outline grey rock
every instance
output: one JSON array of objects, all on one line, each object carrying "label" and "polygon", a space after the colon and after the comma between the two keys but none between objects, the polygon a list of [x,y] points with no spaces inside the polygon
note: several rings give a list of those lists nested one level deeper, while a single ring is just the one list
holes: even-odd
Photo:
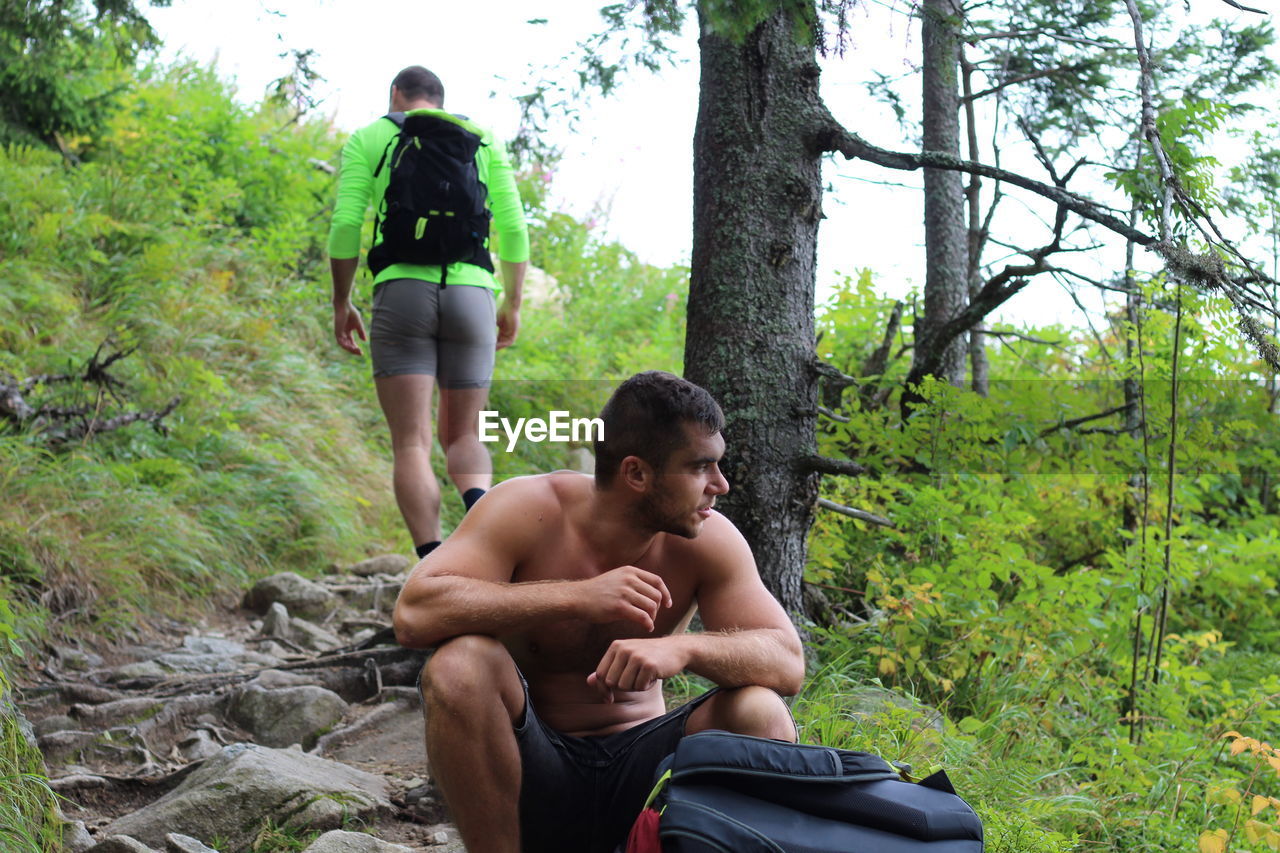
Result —
[{"label": "grey rock", "polygon": [[114,683],[133,679],[150,678],[165,678],[172,674],[173,670],[165,667],[153,659],[126,664],[108,671],[103,675],[107,681]]},{"label": "grey rock", "polygon": [[127,834],[148,843],[161,844],[168,833],[180,833],[196,838],[221,838],[226,842],[222,853],[245,853],[266,821],[319,831],[341,827],[346,820],[372,820],[392,812],[384,779],[340,764],[292,750],[270,749],[250,744],[236,744],[225,748],[186,777],[176,788],[149,805],[115,820],[106,830],[111,834]]},{"label": "grey rock", "polygon": [[291,615],[309,618],[321,618],[328,615],[337,605],[336,597],[322,586],[290,572],[283,572],[272,575],[257,582],[245,596],[244,606],[260,614],[265,613],[272,603],[278,602],[284,605]]},{"label": "grey rock", "polygon": [[298,673],[274,669],[263,671],[248,683],[268,690],[273,689],[306,685],[315,683],[314,679]]},{"label": "grey rock", "polygon": [[295,654],[295,651],[284,646],[274,641],[269,641],[259,645],[259,650],[261,654],[268,655],[280,662],[285,660],[291,655]]},{"label": "grey rock", "polygon": [[[256,668],[278,666],[283,660],[283,656],[265,651],[248,651],[234,658],[237,668],[242,669],[248,667]],[[288,654],[287,650],[284,654]]]},{"label": "grey rock", "polygon": [[310,748],[319,736],[334,726],[344,715],[348,707],[347,703],[335,693],[322,687],[308,685],[268,690],[255,685],[247,685],[231,703],[230,716],[235,722],[253,735],[256,742],[272,747],[286,747],[293,744],[300,744],[305,748]]},{"label": "grey rock", "polygon": [[222,747],[203,729],[198,729],[187,738],[176,744],[179,752],[187,762],[191,762],[206,759],[221,752]]},{"label": "grey rock", "polygon": [[190,836],[177,833],[170,833],[165,837],[166,853],[219,853],[215,849],[208,846],[199,840]]},{"label": "grey rock", "polygon": [[291,640],[300,646],[317,651],[322,651],[339,647],[343,645],[343,641],[336,635],[304,619],[294,617],[290,621]]},{"label": "grey rock", "polygon": [[77,721],[67,715],[55,715],[37,721],[34,725],[34,732],[38,738],[55,732],[78,729],[82,725]]},{"label": "grey rock", "polygon": [[166,667],[173,672],[200,674],[228,673],[238,670],[238,663],[235,657],[229,657],[218,654],[199,654],[184,652],[172,652],[155,657],[154,662]]},{"label": "grey rock", "polygon": [[333,830],[321,836],[305,849],[302,853],[413,853],[411,848],[383,841],[371,835],[341,830]]},{"label": "grey rock", "polygon": [[96,842],[88,832],[85,823],[81,821],[72,821],[64,824],[62,828],[62,847],[63,853],[83,853],[94,846]]},{"label": "grey rock", "polygon": [[81,728],[89,728],[97,730],[105,729],[124,724],[135,723],[154,717],[162,710],[165,704],[163,700],[153,698],[137,697],[123,699],[98,705],[77,704],[71,707],[70,715],[79,722]]},{"label": "grey rock", "polygon": [[86,748],[95,742],[98,736],[95,732],[76,730],[60,730],[37,738],[38,747],[48,763],[60,763],[77,756]]},{"label": "grey rock", "polygon": [[244,645],[238,642],[215,636],[190,635],[183,638],[183,649],[194,654],[235,656],[241,654],[245,651]]},{"label": "grey rock", "polygon": [[75,671],[84,672],[102,666],[104,662],[102,657],[94,653],[72,647],[60,646],[54,646],[53,651],[63,668]]},{"label": "grey rock", "polygon": [[142,843],[132,837],[122,834],[114,834],[87,849],[86,853],[158,853],[153,848]]},{"label": "grey rock", "polygon": [[338,587],[335,589],[346,605],[358,611],[369,612],[390,615],[402,587],[402,582],[398,580],[374,580]]},{"label": "grey rock", "polygon": [[263,620],[261,632],[263,636],[286,640],[290,638],[290,617],[286,606],[279,602],[273,602],[269,607]]},{"label": "grey rock", "polygon": [[362,577],[367,577],[380,574],[389,575],[397,575],[408,570],[413,564],[409,557],[399,554],[385,554],[370,558],[352,565],[348,570],[351,574]]}]

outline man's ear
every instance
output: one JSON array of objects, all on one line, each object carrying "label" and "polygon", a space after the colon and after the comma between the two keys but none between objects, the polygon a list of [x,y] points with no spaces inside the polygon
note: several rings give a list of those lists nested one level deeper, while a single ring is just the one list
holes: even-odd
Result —
[{"label": "man's ear", "polygon": [[625,458],[620,462],[618,480],[628,488],[638,493],[647,492],[654,482],[655,472],[650,464],[637,456],[632,455]]}]

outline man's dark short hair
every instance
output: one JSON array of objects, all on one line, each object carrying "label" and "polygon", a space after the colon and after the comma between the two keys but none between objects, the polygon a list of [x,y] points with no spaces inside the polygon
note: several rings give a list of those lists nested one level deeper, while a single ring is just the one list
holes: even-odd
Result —
[{"label": "man's dark short hair", "polygon": [[611,484],[623,459],[630,455],[642,459],[658,471],[662,470],[671,454],[686,443],[685,426],[701,429],[709,436],[723,430],[725,422],[721,408],[706,390],[682,378],[663,371],[647,371],[633,376],[618,387],[602,410],[603,437],[595,442],[595,479],[598,487],[606,487]]},{"label": "man's dark short hair", "polygon": [[444,88],[439,78],[432,72],[421,66],[411,66],[400,71],[392,82],[392,86],[398,89],[404,97],[410,100],[425,99],[442,106],[444,102]]}]

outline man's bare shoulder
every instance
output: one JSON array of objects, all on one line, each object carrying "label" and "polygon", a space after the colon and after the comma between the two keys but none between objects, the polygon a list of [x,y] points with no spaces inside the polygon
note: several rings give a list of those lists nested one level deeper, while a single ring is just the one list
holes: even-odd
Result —
[{"label": "man's bare shoulder", "polygon": [[576,501],[584,499],[591,487],[591,477],[571,470],[511,478],[492,487],[464,518],[454,535],[465,537],[472,535],[490,536],[497,534],[506,537],[513,534],[518,536],[521,528],[531,531],[548,523],[559,520]]},{"label": "man's bare shoulder", "polygon": [[590,476],[574,471],[560,470],[552,472],[511,478],[492,487],[477,506],[492,505],[500,502],[505,505],[518,505],[537,510],[560,510],[582,498],[591,487],[592,481]]}]

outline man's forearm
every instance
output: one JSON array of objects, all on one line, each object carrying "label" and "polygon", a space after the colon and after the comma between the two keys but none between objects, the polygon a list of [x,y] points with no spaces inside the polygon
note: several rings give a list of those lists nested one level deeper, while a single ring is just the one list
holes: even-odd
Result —
[{"label": "man's forearm", "polygon": [[501,261],[502,280],[504,295],[504,304],[517,308],[521,307],[523,295],[523,285],[527,269],[527,262],[515,262]]},{"label": "man's forearm", "polygon": [[770,688],[782,695],[793,695],[799,691],[804,677],[803,649],[795,635],[772,627],[738,631],[683,634],[677,639],[687,644],[688,670],[705,678],[722,687],[756,685]]},{"label": "man's forearm", "polygon": [[396,604],[393,620],[398,643],[411,648],[433,647],[453,637],[468,634],[496,635],[519,631],[553,620],[570,618],[576,614],[575,581],[555,581],[524,583],[499,583],[455,576],[437,576],[410,582]]},{"label": "man's forearm", "polygon": [[332,300],[334,304],[343,304],[349,301],[359,262],[358,258],[336,258],[330,257],[330,264],[333,292]]}]

